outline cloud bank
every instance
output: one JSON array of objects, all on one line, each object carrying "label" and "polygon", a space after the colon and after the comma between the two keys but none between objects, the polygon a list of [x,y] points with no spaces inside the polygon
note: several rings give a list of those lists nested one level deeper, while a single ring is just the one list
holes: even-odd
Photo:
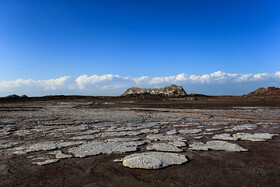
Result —
[{"label": "cloud bank", "polygon": [[86,95],[121,95],[128,87],[136,87],[155,88],[173,84],[182,85],[185,89],[187,93],[198,93],[214,95],[241,95],[250,92],[259,87],[275,86],[280,87],[280,70],[273,74],[266,73],[252,74],[234,74],[218,71],[210,74],[198,75],[188,75],[184,73],[172,76],[154,77],[143,76],[139,77],[128,77],[117,75],[108,74],[102,75],[94,75],[90,76],[86,75],[82,75],[76,78],[70,76],[66,76],[55,79],[44,80],[20,79],[9,81],[4,80],[0,82],[0,96],[4,96],[12,94],[16,94],[20,95],[25,94],[32,96],[53,95],[57,94]]}]

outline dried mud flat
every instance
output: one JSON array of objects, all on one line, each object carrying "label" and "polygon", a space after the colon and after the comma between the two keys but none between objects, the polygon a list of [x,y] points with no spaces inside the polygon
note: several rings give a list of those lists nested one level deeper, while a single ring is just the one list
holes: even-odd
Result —
[{"label": "dried mud flat", "polygon": [[280,108],[278,104],[249,103],[253,106],[244,106],[243,102],[228,105],[228,101],[218,101],[219,104],[205,101],[196,108],[195,101],[187,101],[192,103],[191,107],[184,101],[138,101],[134,99],[95,101],[88,99],[73,100],[0,102],[0,186],[280,186]]}]

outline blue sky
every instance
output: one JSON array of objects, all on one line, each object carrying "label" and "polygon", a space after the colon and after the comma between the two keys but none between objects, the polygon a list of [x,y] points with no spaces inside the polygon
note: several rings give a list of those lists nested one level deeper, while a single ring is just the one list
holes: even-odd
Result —
[{"label": "blue sky", "polygon": [[[150,80],[159,77],[163,78],[183,74],[189,77],[192,75],[197,76],[210,75],[219,71],[223,73],[253,76],[265,73],[270,74],[261,79],[249,79],[242,83],[232,79],[222,82],[192,82],[175,82],[184,86],[187,92],[190,91],[208,94],[242,94],[261,86],[279,86],[280,78],[277,73],[280,69],[280,2],[276,0],[257,0],[251,1],[247,0],[217,1],[212,0],[158,1],[143,1],[73,0],[0,0],[0,96],[14,92],[20,94],[24,91],[31,95],[62,94],[103,95],[118,95],[128,86],[138,86],[136,81],[125,82],[115,77],[107,82],[92,82],[88,86],[93,89],[81,88],[76,80],[83,75],[101,77],[111,73],[113,76],[128,77],[132,80],[145,76]],[[71,86],[57,85],[50,90],[41,82],[60,79],[67,76],[67,83],[72,82]],[[164,82],[153,84],[149,82],[138,84],[144,87],[156,87],[174,83],[174,79]],[[35,81],[37,86],[28,82],[27,80]],[[109,89],[102,90],[104,86]]]}]

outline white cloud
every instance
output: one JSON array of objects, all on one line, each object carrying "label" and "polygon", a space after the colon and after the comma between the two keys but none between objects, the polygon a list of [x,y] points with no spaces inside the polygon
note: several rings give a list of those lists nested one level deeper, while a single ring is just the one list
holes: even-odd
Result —
[{"label": "white cloud", "polygon": [[142,85],[140,84],[147,83],[149,81],[149,77],[147,76],[140,76],[142,77],[132,78],[132,80],[138,85]]},{"label": "white cloud", "polygon": [[66,76],[56,79],[51,79],[37,82],[40,84],[41,83],[43,85],[45,85],[45,89],[48,90],[55,90],[60,87],[65,85],[67,82],[71,77],[70,76]]},{"label": "white cloud", "polygon": [[112,82],[114,78],[114,80],[120,79],[121,80],[126,80],[129,78],[127,77],[122,77],[118,75],[106,74],[104,75],[100,75],[102,76],[96,75],[89,76],[87,75],[82,75],[75,79],[75,83],[76,82],[79,89],[85,89],[87,85],[88,86],[91,85],[102,84],[110,82]]},{"label": "white cloud", "polygon": [[137,77],[126,77],[118,75],[109,74],[101,75],[94,75],[90,76],[86,75],[82,75],[76,78],[76,79],[69,76],[66,76],[55,79],[44,80],[20,79],[9,81],[4,80],[0,82],[0,96],[16,93],[17,94],[41,95],[54,94],[70,94],[93,95],[120,95],[125,89],[133,86],[150,87],[158,87],[173,84],[183,85],[185,87],[186,91],[191,90],[197,91],[197,93],[204,93],[210,91],[212,94],[217,92],[225,93],[226,87],[230,87],[235,86],[242,90],[246,90],[250,88],[250,84],[252,88],[258,85],[265,87],[266,86],[280,86],[280,71],[278,71],[274,74],[263,73],[253,74],[234,74],[218,71],[210,74],[198,75],[188,75],[184,73],[172,76],[152,77],[145,76]]},{"label": "white cloud", "polygon": [[15,88],[34,87],[40,87],[45,89],[46,90],[55,90],[64,86],[71,77],[69,76],[65,76],[57,79],[41,80],[35,80],[29,79],[25,80],[23,79],[19,79],[12,81],[4,81],[0,82],[0,91],[3,89]]},{"label": "white cloud", "polygon": [[182,81],[186,81],[187,79],[187,75],[184,73],[180,74],[176,76],[176,81],[179,81],[177,82]]}]

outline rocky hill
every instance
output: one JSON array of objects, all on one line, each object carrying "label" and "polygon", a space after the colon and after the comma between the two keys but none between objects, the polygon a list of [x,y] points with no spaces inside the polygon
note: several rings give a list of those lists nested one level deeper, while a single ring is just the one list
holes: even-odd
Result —
[{"label": "rocky hill", "polygon": [[249,96],[280,96],[280,88],[275,87],[271,87],[265,88],[262,87],[246,95]]},{"label": "rocky hill", "polygon": [[122,94],[122,96],[137,95],[143,94],[158,95],[162,95],[166,96],[171,97],[183,96],[187,94],[186,93],[182,86],[178,86],[173,84],[170,86],[168,86],[160,88],[151,89],[139,88],[133,87],[126,90],[124,94]]}]

